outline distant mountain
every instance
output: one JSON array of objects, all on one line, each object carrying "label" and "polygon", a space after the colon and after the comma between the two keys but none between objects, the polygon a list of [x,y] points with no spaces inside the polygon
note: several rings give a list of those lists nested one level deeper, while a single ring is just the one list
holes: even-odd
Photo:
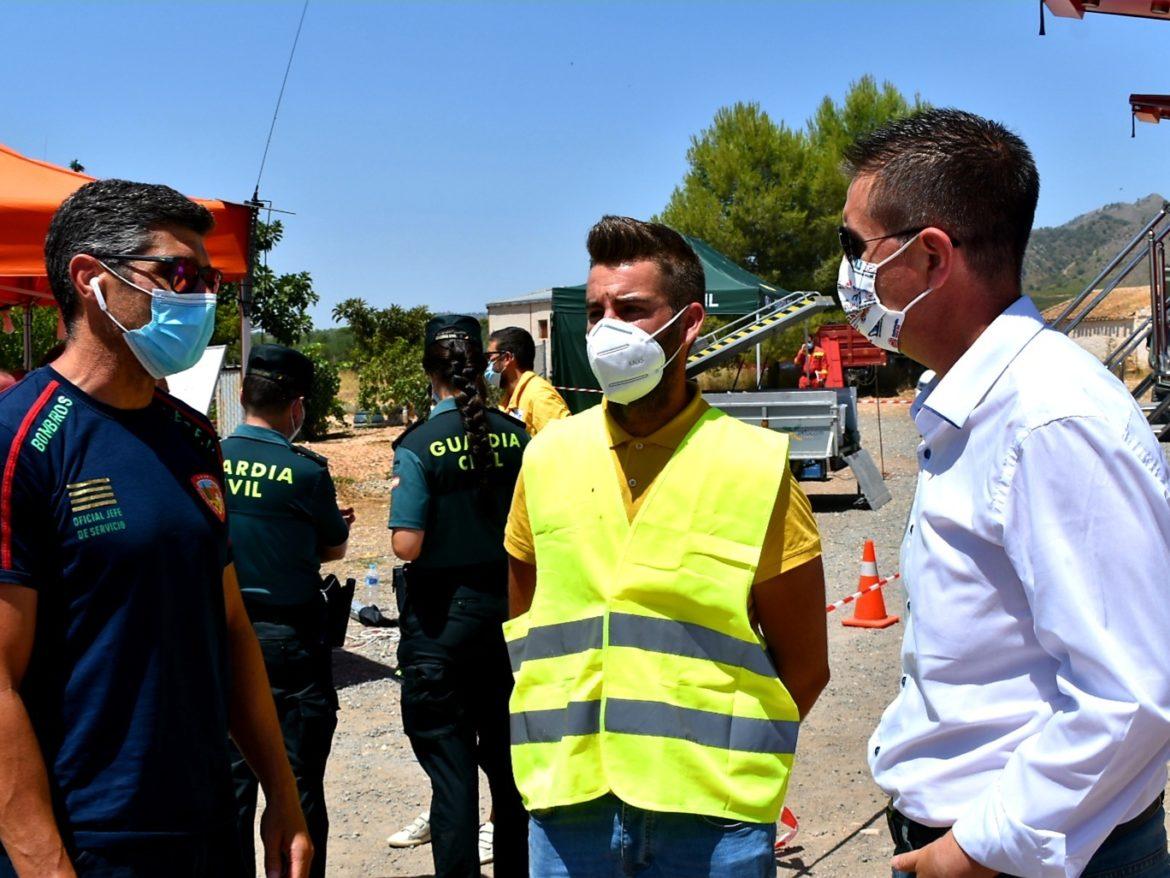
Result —
[{"label": "distant mountain", "polygon": [[[1058,227],[1038,228],[1033,231],[1024,262],[1023,290],[1036,300],[1041,309],[1067,298],[1083,289],[1112,258],[1121,250],[1160,209],[1165,199],[1161,195],[1152,194],[1133,203],[1114,203],[1079,216]],[[1135,269],[1122,284],[1129,286],[1146,282],[1148,273],[1143,265]]]}]

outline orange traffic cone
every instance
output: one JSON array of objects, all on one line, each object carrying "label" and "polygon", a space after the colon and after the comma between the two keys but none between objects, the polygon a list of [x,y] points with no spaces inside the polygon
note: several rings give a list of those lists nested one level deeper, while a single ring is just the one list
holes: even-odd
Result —
[{"label": "orange traffic cone", "polygon": [[[855,603],[855,611],[853,617],[843,619],[842,624],[849,627],[882,628],[888,627],[898,622],[900,617],[887,614],[881,589],[874,589],[861,596]],[[874,545],[872,540],[865,540],[858,589],[860,591],[879,581]]]}]

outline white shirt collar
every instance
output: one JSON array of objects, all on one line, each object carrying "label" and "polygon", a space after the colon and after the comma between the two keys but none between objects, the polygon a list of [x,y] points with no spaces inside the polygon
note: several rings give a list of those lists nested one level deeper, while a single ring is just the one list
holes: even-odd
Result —
[{"label": "white shirt collar", "polygon": [[993,321],[942,378],[936,378],[917,399],[911,414],[924,437],[930,426],[920,419],[921,414],[930,413],[956,429],[962,429],[972,412],[988,393],[1014,359],[1045,326],[1042,316],[1031,299],[1025,296],[1016,300]]}]

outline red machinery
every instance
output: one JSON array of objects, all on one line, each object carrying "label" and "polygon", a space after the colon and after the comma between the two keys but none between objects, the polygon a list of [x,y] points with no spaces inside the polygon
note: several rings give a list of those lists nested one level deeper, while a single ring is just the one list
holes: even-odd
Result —
[{"label": "red machinery", "polygon": [[841,388],[846,386],[844,369],[886,365],[887,357],[885,352],[872,344],[863,336],[846,323],[821,325],[813,337],[815,345],[824,351],[829,374],[825,383],[826,388]]}]

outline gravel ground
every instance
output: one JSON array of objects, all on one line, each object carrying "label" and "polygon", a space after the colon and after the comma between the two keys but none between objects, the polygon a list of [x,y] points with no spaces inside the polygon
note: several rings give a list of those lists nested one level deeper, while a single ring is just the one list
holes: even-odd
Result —
[{"label": "gravel ground", "polygon": [[[800,819],[800,834],[780,861],[780,874],[841,878],[885,875],[889,848],[882,815],[883,799],[869,777],[864,751],[869,734],[898,686],[901,624],[882,630],[844,628],[839,611],[828,618],[833,680],[804,726],[787,803]],[[352,621],[345,647],[333,653],[340,698],[339,724],[326,781],[332,821],[329,857],[331,875],[394,878],[431,875],[430,847],[390,850],[384,839],[427,807],[430,789],[401,729],[398,688],[393,675],[398,630],[362,628]],[[855,485],[847,470],[822,483],[805,483],[822,535],[829,600],[854,592],[863,540],[874,539],[880,572],[887,575],[897,569],[897,551],[913,494],[916,434],[906,405],[884,401],[881,407],[885,469],[893,500],[877,512],[858,506]],[[325,569],[361,578],[370,560],[376,562],[386,583],[393,563],[385,527],[392,439],[400,430],[376,430],[312,446],[328,457],[343,500],[354,503],[358,516],[347,559]],[[870,400],[860,407],[864,444],[879,460],[876,408]],[[905,594],[896,582],[886,589],[887,607],[896,614],[905,603]],[[368,596],[388,612],[394,604],[387,586]]]}]

